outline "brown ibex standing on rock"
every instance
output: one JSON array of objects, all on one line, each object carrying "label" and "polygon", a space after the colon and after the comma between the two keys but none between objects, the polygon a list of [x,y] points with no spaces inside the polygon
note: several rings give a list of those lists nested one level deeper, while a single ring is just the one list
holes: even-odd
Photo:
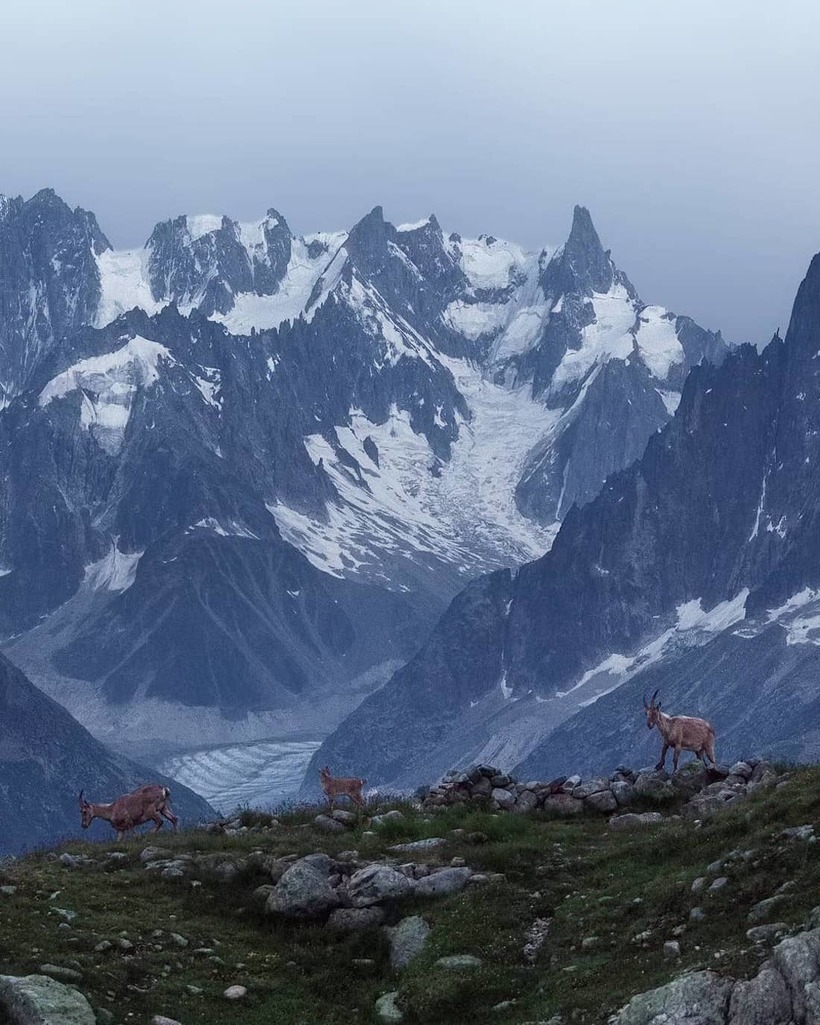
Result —
[{"label": "brown ibex standing on rock", "polygon": [[659,692],[657,688],[648,704],[645,695],[643,701],[649,730],[656,726],[663,739],[663,750],[656,769],[664,769],[665,760],[669,747],[674,748],[673,771],[677,771],[679,757],[682,750],[693,751],[708,768],[707,755],[714,767],[717,765],[714,753],[715,732],[710,723],[702,718],[683,716],[669,716],[661,711],[661,701],[655,702]]},{"label": "brown ibex standing on rock", "polygon": [[83,799],[84,791],[80,790],[79,799],[82,827],[87,830],[94,818],[106,819],[117,832],[117,841],[122,841],[125,832],[152,820],[155,824],[152,832],[158,832],[162,827],[164,818],[171,822],[174,832],[178,827],[178,817],[172,813],[169,803],[170,791],[167,787],[157,784],[149,784],[118,798],[111,804],[94,804]]}]

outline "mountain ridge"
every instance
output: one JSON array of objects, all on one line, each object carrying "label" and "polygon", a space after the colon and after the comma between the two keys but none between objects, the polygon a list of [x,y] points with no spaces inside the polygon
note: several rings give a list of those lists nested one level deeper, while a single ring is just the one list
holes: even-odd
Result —
[{"label": "mountain ridge", "polygon": [[[582,768],[594,772],[609,769],[637,739],[641,692],[659,687],[677,711],[716,717],[723,734],[728,734],[726,758],[757,734],[770,753],[817,757],[816,700],[810,679],[817,664],[816,603],[820,564],[815,534],[820,494],[816,480],[819,395],[815,360],[820,342],[820,257],[815,257],[798,291],[786,340],[775,339],[760,353],[750,345],[738,347],[717,367],[705,361],[690,371],[674,419],[650,438],[642,456],[631,466],[612,475],[591,503],[570,509],[549,552],[516,572],[505,608],[489,626],[477,619],[474,626],[455,600],[433,633],[460,636],[465,646],[485,651],[466,702],[446,685],[446,668],[434,644],[429,644],[380,691],[366,700],[317,751],[304,785],[309,792],[315,765],[365,757],[364,773],[376,783],[411,786],[424,780],[423,772],[484,760],[546,778],[579,743],[590,753]],[[803,703],[790,705],[783,688],[793,688]],[[770,721],[773,706],[783,715],[777,730]],[[722,681],[722,689],[710,683],[710,672]]]},{"label": "mountain ridge", "polygon": [[[672,414],[682,373],[707,353],[719,360],[727,349],[720,337],[643,302],[603,249],[587,211],[577,207],[567,245],[534,253],[487,235],[475,240],[444,233],[435,217],[395,228],[377,206],[348,232],[295,236],[277,209],[253,225],[211,215],[182,215],[158,224],[141,250],[112,250],[86,216],[43,194],[27,202],[25,217],[38,216],[48,245],[32,251],[22,233],[23,201],[2,206],[0,236],[20,312],[41,309],[29,282],[46,280],[74,316],[43,321],[27,342],[28,319],[0,320],[0,345],[14,348],[26,378],[5,375],[6,408],[0,416],[0,626],[4,646],[47,690],[109,742],[148,730],[165,745],[195,743],[202,733],[231,744],[291,733],[298,721],[321,733],[415,652],[447,604],[475,574],[520,565],[547,550],[567,509],[593,496],[612,469],[621,467]],[[72,259],[50,261],[58,249]]]}]

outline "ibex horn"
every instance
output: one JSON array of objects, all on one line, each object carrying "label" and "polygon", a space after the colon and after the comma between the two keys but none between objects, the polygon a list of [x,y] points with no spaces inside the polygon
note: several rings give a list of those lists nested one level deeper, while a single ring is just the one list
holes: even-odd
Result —
[{"label": "ibex horn", "polygon": [[659,693],[659,687],[654,693],[650,702],[654,705],[656,699]]},{"label": "ibex horn", "polygon": [[79,793],[79,803],[81,807],[83,804],[83,799],[84,789],[80,789],[82,790]]}]

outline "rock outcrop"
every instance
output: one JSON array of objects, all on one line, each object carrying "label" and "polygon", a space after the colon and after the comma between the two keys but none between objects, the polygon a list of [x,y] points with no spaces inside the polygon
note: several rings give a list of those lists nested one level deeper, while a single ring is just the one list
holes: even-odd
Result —
[{"label": "rock outcrop", "polygon": [[[778,942],[771,957],[752,980],[737,981],[710,971],[702,971],[686,974],[661,987],[636,996],[617,1014],[610,1019],[610,1025],[740,1025],[820,1025],[820,928],[811,928]],[[816,909],[808,916],[807,925],[811,925],[820,909]]]}]

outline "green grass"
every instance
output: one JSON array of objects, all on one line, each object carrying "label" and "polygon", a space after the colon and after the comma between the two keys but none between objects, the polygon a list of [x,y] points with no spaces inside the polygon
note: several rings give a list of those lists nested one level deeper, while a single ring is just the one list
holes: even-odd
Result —
[{"label": "green grass", "polygon": [[[279,827],[230,837],[191,832],[151,839],[175,852],[198,851],[241,860],[257,849],[271,856],[357,848],[363,857],[378,857],[390,844],[432,836],[448,837],[448,843],[412,859],[444,864],[457,855],[478,871],[504,873],[505,881],[470,887],[459,895],[439,900],[410,900],[388,910],[390,923],[412,912],[424,914],[434,929],[423,955],[398,977],[389,970],[387,941],[381,930],[341,937],[319,925],[300,925],[263,918],[253,899],[253,889],[268,880],[252,857],[232,884],[205,877],[197,887],[189,879],[164,881],[145,870],[138,860],[145,838],[109,847],[71,843],[60,849],[99,858],[96,867],[64,869],[53,854],[34,854],[0,870],[1,881],[19,887],[13,896],[0,895],[0,973],[25,974],[47,961],[83,971],[82,989],[95,1008],[109,1008],[116,1022],[149,1022],[153,1014],[166,1014],[183,1022],[255,1025],[344,1025],[374,1022],[373,1005],[379,994],[397,988],[408,1025],[485,1022],[512,1025],[561,1013],[568,1022],[600,1024],[632,995],[667,981],[685,969],[711,967],[743,977],[753,974],[767,953],[746,940],[750,906],[793,881],[774,917],[797,928],[820,899],[820,861],[816,845],[780,837],[783,827],[817,822],[820,811],[820,769],[797,769],[785,787],[766,791],[697,827],[688,819],[636,832],[612,832],[604,819],[587,815],[570,821],[454,808],[427,816],[404,804],[405,821],[386,825],[376,838],[362,838],[366,820],[353,832],[328,836],[310,825],[315,809],[296,808],[278,816]],[[725,869],[731,885],[714,895],[692,895],[691,882],[711,863],[737,848],[755,852],[747,861],[738,859]],[[533,966],[525,965],[522,952],[530,924],[539,917],[552,919],[549,935]],[[455,972],[436,967],[436,959],[447,954],[475,954],[484,962],[479,971]],[[661,949],[681,924],[681,959],[670,962]],[[230,984],[246,985],[250,995],[239,1005],[226,1002],[221,993]],[[95,952],[100,940],[116,941],[124,931],[135,949]],[[265,826],[271,819],[246,809],[243,822]],[[689,912],[697,903],[707,911],[704,923],[689,923]],[[54,907],[78,912],[67,930]],[[124,862],[105,862],[106,850],[126,851]],[[175,946],[171,931],[189,938],[189,947]],[[582,939],[595,936],[598,942],[583,948]],[[202,995],[190,995],[187,985],[202,988]]]}]

